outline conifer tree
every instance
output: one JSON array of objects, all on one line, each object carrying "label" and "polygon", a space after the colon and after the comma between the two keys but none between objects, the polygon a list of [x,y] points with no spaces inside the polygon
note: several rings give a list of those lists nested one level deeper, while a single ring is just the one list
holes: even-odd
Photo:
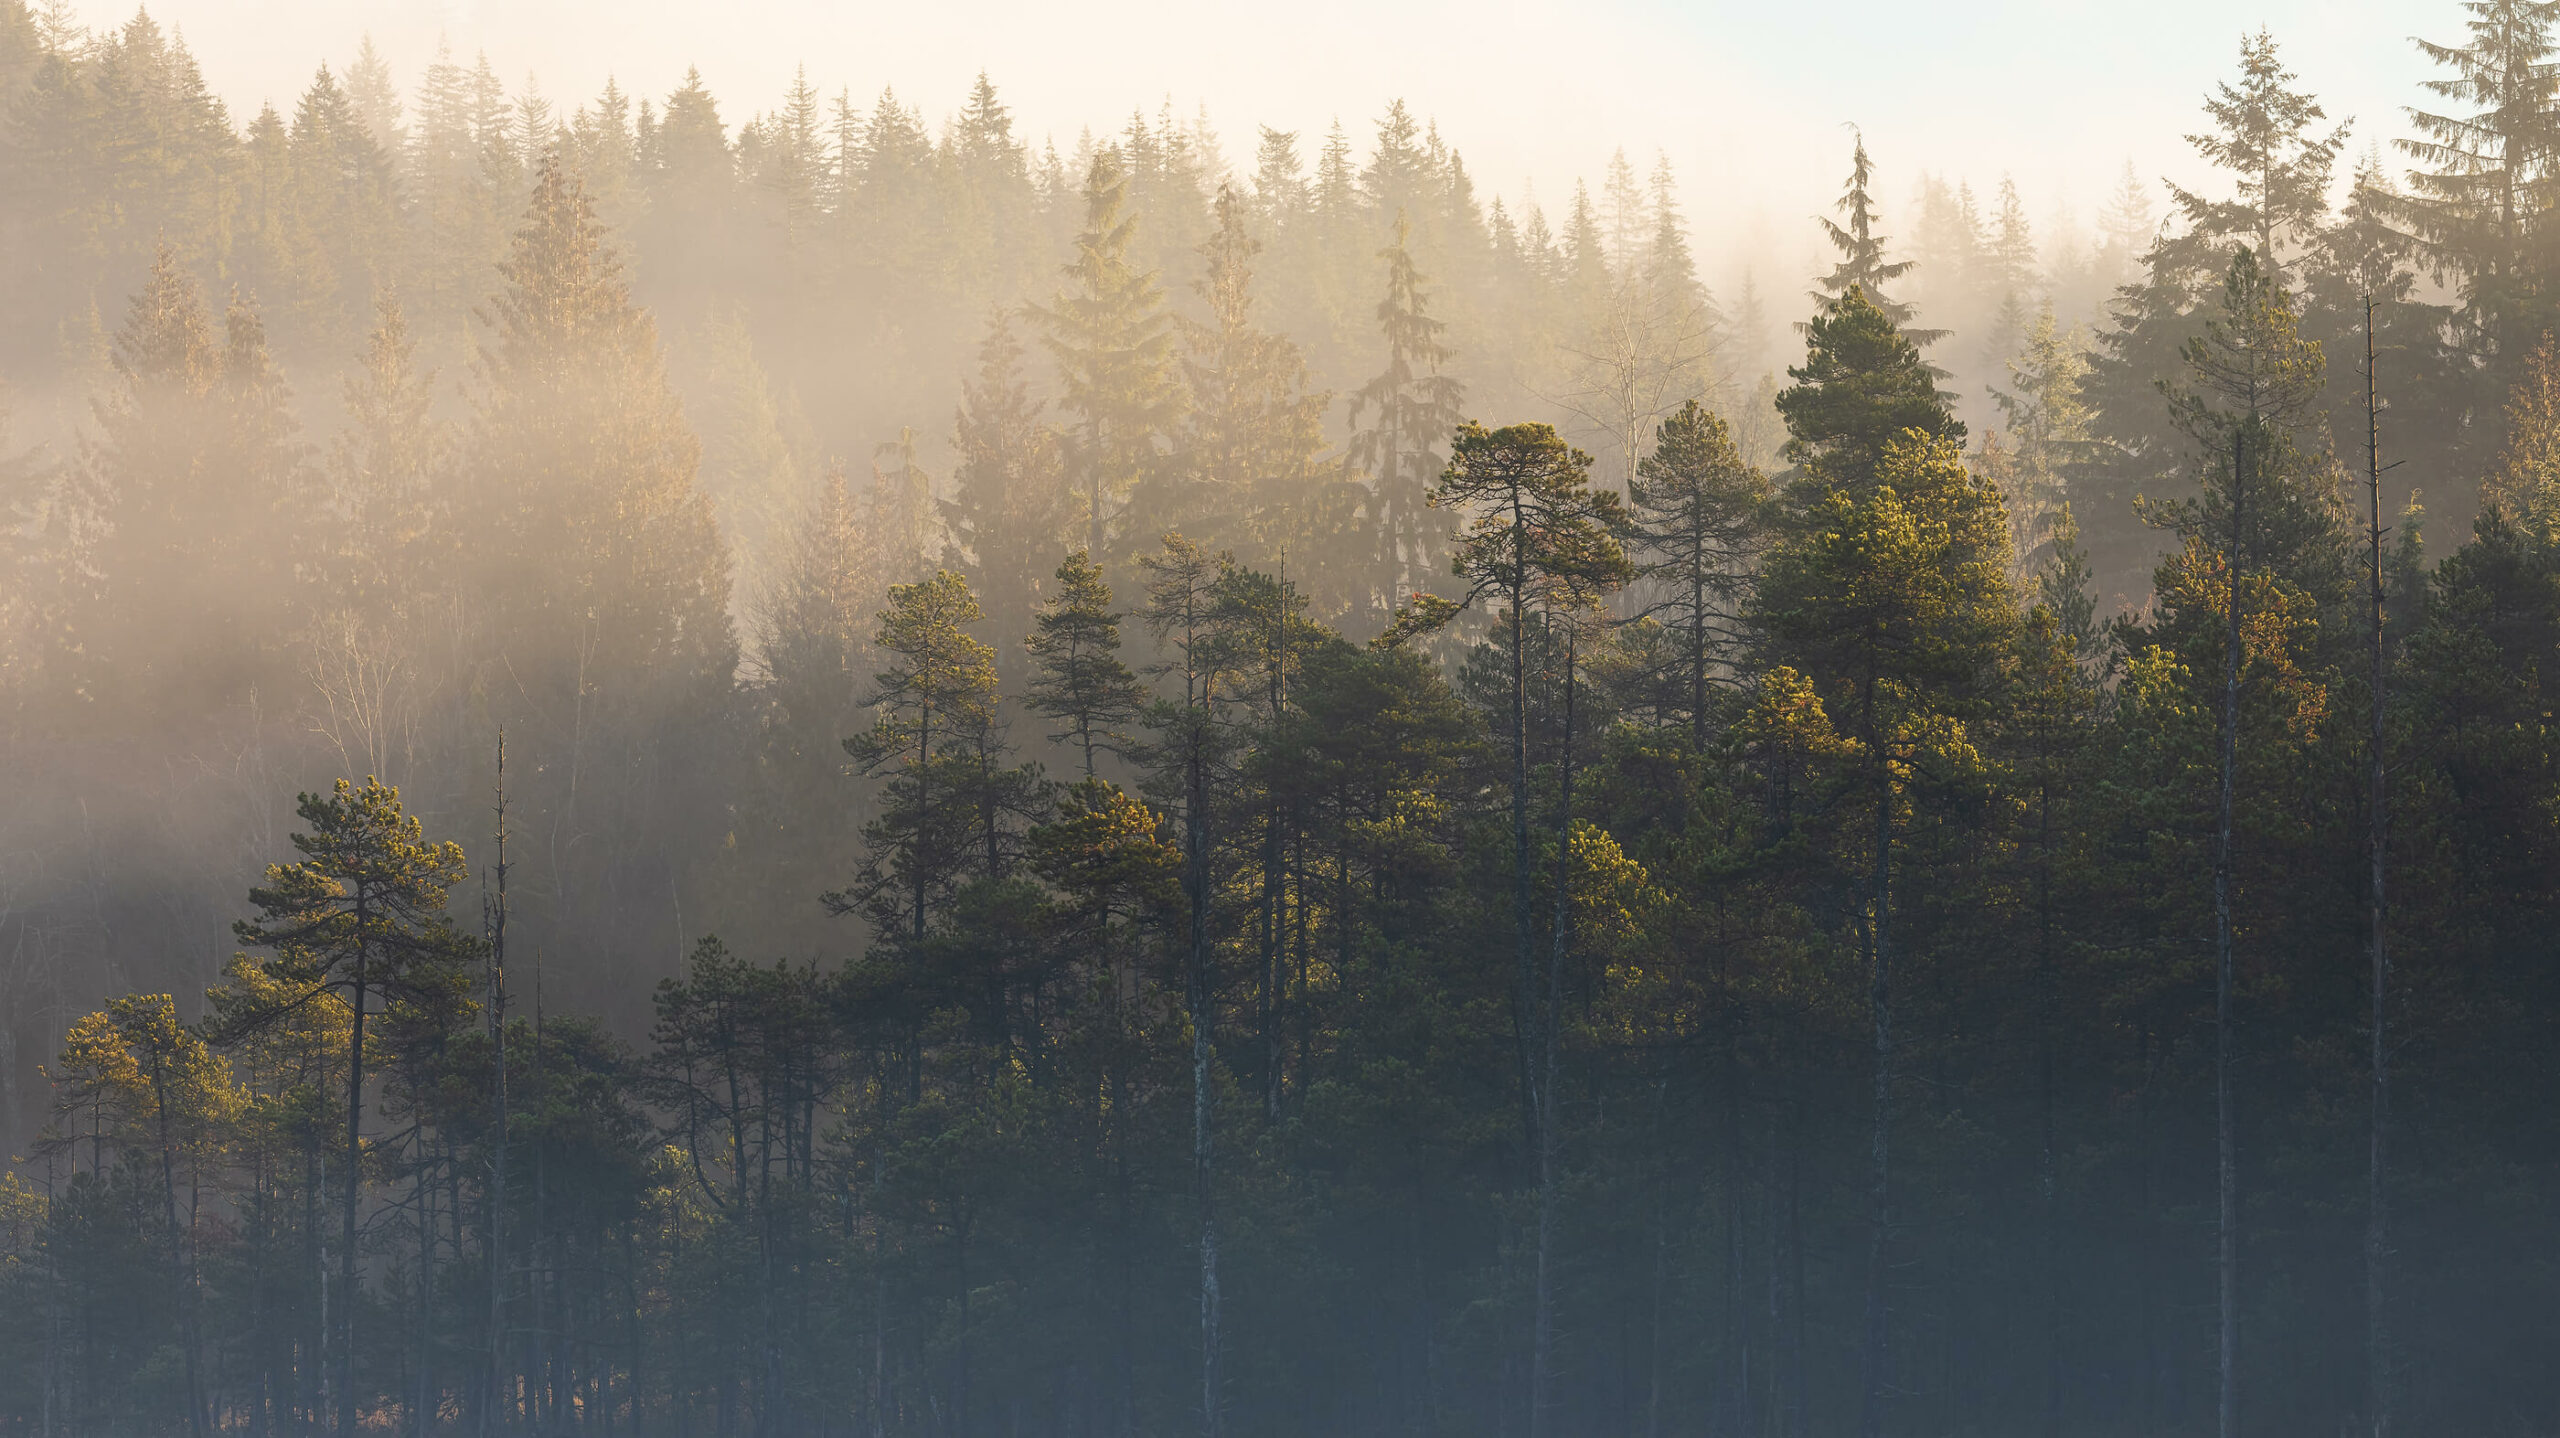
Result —
[{"label": "conifer tree", "polygon": [[1875,168],[1865,149],[1862,132],[1854,130],[1853,164],[1836,207],[1844,221],[1821,220],[1827,240],[1841,255],[1831,272],[1821,279],[1821,289],[1809,296],[1826,315],[1839,308],[1854,288],[1915,346],[1926,346],[1944,332],[1907,329],[1914,315],[1912,306],[1889,299],[1884,286],[1912,272],[1915,261],[1886,259],[1888,238],[1876,232],[1879,220],[1873,195]]},{"label": "conifer tree", "polygon": [[1167,534],[1161,552],[1141,559],[1147,578],[1146,622],[1164,656],[1156,670],[1182,679],[1181,698],[1158,701],[1149,718],[1160,736],[1152,749],[1159,784],[1179,795],[1187,936],[1184,946],[1185,1011],[1190,1031],[1193,1199],[1197,1225],[1200,1413],[1202,1433],[1212,1438],[1222,1432],[1224,1402],[1220,1231],[1217,1216],[1215,1159],[1214,1022],[1212,833],[1213,773],[1226,748],[1217,724],[1228,659],[1216,592],[1224,565],[1178,534]]},{"label": "conifer tree", "polygon": [[[1344,461],[1368,474],[1374,554],[1369,604],[1391,610],[1438,568],[1447,548],[1426,514],[1433,476],[1439,472],[1441,447],[1457,424],[1464,393],[1462,382],[1442,370],[1452,355],[1441,337],[1447,325],[1430,313],[1427,290],[1408,248],[1410,228],[1399,215],[1391,245],[1378,253],[1386,268],[1386,292],[1375,310],[1386,342],[1386,367],[1351,396],[1349,421],[1354,431]],[[1362,417],[1373,414],[1374,422],[1362,429]]]},{"label": "conifer tree", "polygon": [[789,527],[809,499],[809,489],[788,431],[792,418],[775,389],[742,318],[733,312],[711,318],[700,339],[701,356],[691,380],[689,414],[695,417],[701,440],[699,483],[733,559],[735,609],[742,610],[774,579]]},{"label": "conifer tree", "polygon": [[1591,296],[1578,330],[1562,347],[1574,362],[1569,389],[1560,399],[1608,439],[1618,483],[1632,486],[1647,432],[1678,407],[1704,393],[1713,379],[1708,366],[1717,343],[1717,315],[1696,276],[1673,195],[1667,160],[1657,166],[1648,239],[1642,220],[1645,204],[1622,157],[1613,162],[1610,248],[1625,247],[1606,276],[1605,291]]},{"label": "conifer tree", "polygon": [[[125,995],[71,1025],[54,1068],[57,1113],[86,1105],[114,1123],[117,1144],[155,1169],[165,1297],[176,1308],[176,1342],[183,1356],[185,1429],[200,1438],[210,1424],[201,1317],[201,1227],[195,1195],[219,1175],[227,1129],[236,1121],[242,1096],[224,1059],[209,1046],[201,1032],[181,1022],[171,995]],[[38,1145],[47,1149],[64,1138],[59,1130]],[[181,1200],[180,1172],[186,1173],[187,1199]]]},{"label": "conifer tree", "polygon": [[2304,462],[2295,448],[2295,430],[2325,383],[2325,360],[2318,345],[2301,340],[2293,304],[2280,277],[2242,246],[2228,271],[2221,311],[2185,349],[2191,385],[2171,392],[2173,411],[2194,445],[2206,478],[2205,494],[2175,515],[2192,542],[2213,545],[2221,580],[2221,680],[2216,723],[2217,789],[2212,885],[2214,899],[2216,1148],[2217,1158],[2218,1432],[2226,1438],[2238,1433],[2240,1312],[2237,1157],[2234,911],[2236,794],[2250,591],[2266,586],[2256,567],[2282,561],[2303,502]]},{"label": "conifer tree", "polygon": [[174,250],[162,249],[116,340],[114,385],[95,407],[97,437],[86,446],[68,494],[78,585],[67,616],[87,698],[113,712],[145,717],[161,709],[198,715],[275,673],[297,598],[289,557],[307,477],[284,385],[269,359],[255,311],[237,302],[226,311],[220,336]]},{"label": "conifer tree", "polygon": [[996,683],[993,651],[965,631],[983,616],[964,578],[945,569],[927,580],[892,587],[872,643],[885,661],[865,702],[881,712],[870,731],[846,738],[842,744],[863,775],[886,775],[882,813],[864,832],[868,854],[853,886],[825,897],[832,911],[866,913],[884,938],[922,944],[936,900],[956,890],[978,831],[966,781],[979,756],[977,733],[995,719]]},{"label": "conifer tree", "polygon": [[421,823],[402,808],[397,791],[370,779],[360,787],[341,779],[330,795],[303,794],[296,811],[309,830],[291,836],[300,860],[268,867],[266,883],[249,893],[258,917],[234,924],[242,945],[274,953],[263,965],[269,979],[288,985],[296,996],[288,1007],[226,1013],[223,1036],[233,1042],[286,1018],[292,1008],[323,992],[344,1002],[350,1018],[346,1052],[345,1139],[339,1166],[342,1189],[334,1360],[337,1432],[354,1433],[358,1403],[355,1378],[359,1208],[364,1177],[362,1127],[365,1104],[366,1020],[374,1005],[455,1009],[466,1003],[472,945],[445,913],[447,889],[468,875],[459,844],[424,841]]},{"label": "conifer tree", "polygon": [[1163,528],[1201,530],[1214,537],[1255,538],[1271,549],[1283,546],[1295,528],[1293,512],[1311,498],[1328,395],[1307,392],[1304,363],[1293,343],[1257,324],[1253,262],[1262,245],[1247,230],[1245,198],[1232,186],[1221,186],[1215,205],[1217,229],[1202,248],[1207,273],[1194,285],[1208,309],[1208,321],[1182,323],[1189,418],[1168,473],[1170,484],[1182,487],[1153,506]]},{"label": "conifer tree", "polygon": [[1710,720],[1709,689],[1719,665],[1732,663],[1744,634],[1740,604],[1765,520],[1769,489],[1766,479],[1741,457],[1725,421],[1693,399],[1657,427],[1653,452],[1640,462],[1629,493],[1630,537],[1639,572],[1645,581],[1643,615],[1659,619],[1678,634],[1692,740],[1703,752]]},{"label": "conifer tree", "polygon": [[1165,458],[1161,440],[1181,417],[1182,397],[1174,370],[1173,338],[1154,274],[1134,267],[1129,251],[1138,220],[1128,210],[1129,177],[1116,152],[1097,152],[1084,186],[1085,223],[1075,242],[1076,258],[1062,269],[1067,283],[1050,306],[1035,311],[1064,383],[1061,406],[1077,420],[1066,436],[1069,478],[1085,499],[1088,552],[1097,556],[1111,553],[1112,526],[1126,497],[1159,473]]},{"label": "conifer tree", "polygon": [[901,427],[896,439],[876,444],[873,453],[869,543],[881,575],[894,583],[920,576],[938,567],[945,543],[931,475],[920,465],[913,429]]},{"label": "conifer tree", "polygon": [[1534,960],[1528,751],[1529,612],[1535,605],[1543,620],[1588,609],[1634,572],[1614,536],[1626,527],[1618,496],[1589,486],[1589,456],[1564,444],[1549,425],[1531,423],[1490,430],[1469,422],[1453,435],[1450,464],[1431,494],[1431,504],[1467,511],[1471,517],[1450,560],[1453,573],[1468,585],[1457,601],[1418,593],[1387,632],[1386,643],[1445,625],[1469,608],[1499,606],[1493,617],[1503,627],[1510,686],[1511,802],[1518,1073],[1526,1128],[1540,1157],[1541,1236],[1529,1418],[1532,1431],[1545,1432],[1553,1315],[1548,1240],[1552,1235],[1554,1105],[1552,1065],[1542,1078],[1539,1064],[1560,1018],[1552,982],[1542,998]]},{"label": "conifer tree", "polygon": [[386,290],[375,297],[376,322],[357,367],[343,382],[348,425],[330,444],[329,473],[344,534],[332,566],[337,587],[336,601],[382,625],[431,596],[450,576],[440,570],[457,557],[435,550],[442,536],[433,487],[444,457],[444,430],[432,414],[434,374],[419,370],[406,317],[396,297]]},{"label": "conifer tree", "polygon": [[2508,398],[2505,415],[2507,439],[2496,469],[2483,481],[2481,495],[2484,510],[2496,513],[2504,524],[2545,544],[2560,543],[2560,351],[2548,337],[2530,353]]},{"label": "conifer tree", "polygon": [[402,106],[388,60],[380,53],[369,33],[361,36],[358,51],[347,67],[344,87],[349,105],[383,155],[397,157],[405,142],[401,112]]},{"label": "conifer tree", "polygon": [[2398,206],[2434,259],[2460,274],[2466,323],[2491,353],[2513,356],[2530,340],[2534,299],[2526,270],[2534,255],[2535,177],[2560,140],[2552,109],[2560,77],[2552,64],[2560,7],[2554,0],[2465,0],[2467,42],[2451,45],[2420,39],[2417,46],[2428,59],[2450,72],[2421,83],[2446,108],[2408,107],[2413,136],[2394,143],[2422,168],[2410,175],[2415,191]]},{"label": "conifer tree", "polygon": [[482,566],[478,588],[495,602],[491,633],[567,682],[571,668],[611,687],[664,685],[679,692],[726,684],[736,657],[728,613],[729,563],[710,506],[695,484],[700,451],[668,383],[653,324],[631,300],[618,257],[604,239],[582,189],[553,152],[539,164],[535,194],[500,272],[508,286],[487,308],[491,336],[481,351],[482,388],[469,457],[471,507],[484,529],[468,539]]},{"label": "conifer tree", "polygon": [[1068,555],[1056,571],[1054,591],[1035,619],[1035,630],[1024,645],[1038,666],[1026,703],[1034,711],[1048,716],[1063,726],[1047,735],[1052,742],[1072,742],[1080,755],[1086,779],[1095,778],[1097,752],[1124,753],[1130,738],[1118,728],[1139,716],[1144,695],[1141,686],[1118,657],[1120,615],[1111,610],[1112,594],[1100,570],[1081,549]]},{"label": "conifer tree", "polygon": [[981,72],[945,142],[953,188],[943,228],[955,248],[962,290],[1001,304],[1033,288],[1046,235],[1038,225],[1028,149],[1015,130],[1013,116],[986,75]]},{"label": "conifer tree", "polygon": [[[652,288],[687,311],[687,301],[709,293],[715,280],[737,259],[738,166],[724,121],[698,69],[688,69],[684,83],[667,96],[655,134],[655,146],[640,168],[647,206],[635,237]],[[548,136],[532,141],[533,153],[548,144]]]},{"label": "conifer tree", "polygon": [[1991,695],[2015,624],[2007,524],[1998,496],[1970,472],[1954,438],[1914,426],[1887,442],[1869,485],[1844,488],[1812,469],[1790,486],[1791,524],[1761,570],[1755,606],[1773,661],[1804,672],[1858,754],[1872,822],[1859,929],[1870,959],[1869,1012],[1873,1044],[1867,1268],[1861,1354],[1861,1435],[1881,1432],[1889,1389],[1889,1241],[1894,1225],[1890,1159],[1895,1080],[1893,906],[1896,838],[1924,785],[1946,783],[1972,761],[1961,723]]},{"label": "conifer tree", "polygon": [[360,296],[367,296],[393,278],[390,268],[402,250],[400,199],[394,165],[344,88],[323,65],[297,105],[291,129],[289,189],[299,241],[307,247],[307,267],[294,276],[296,308],[307,313],[314,332],[306,338],[324,343],[352,339]]},{"label": "conifer tree", "polygon": [[1787,370],[1796,383],[1774,400],[1790,434],[1783,455],[1826,487],[1861,490],[1873,484],[1885,450],[1908,429],[1961,442],[1966,428],[1949,413],[1912,338],[1858,286],[1853,285],[1807,324],[1808,353],[1804,365]]},{"label": "conifer tree", "polygon": [[952,498],[941,505],[952,540],[969,559],[977,591],[999,634],[1014,634],[1030,623],[1039,596],[1041,558],[1052,552],[1071,518],[1071,499],[1061,474],[1058,435],[1043,419],[1044,405],[1031,397],[1010,316],[1000,310],[991,316],[980,346],[978,375],[965,385],[954,425],[957,456]]},{"label": "conifer tree", "polygon": [[2204,158],[2233,175],[2236,195],[2222,202],[2173,185],[2170,193],[2187,221],[2191,243],[2200,242],[2217,251],[2234,240],[2248,244],[2264,265],[2281,271],[2287,250],[2298,253],[2314,241],[2326,215],[2334,162],[2345,141],[2346,126],[2320,136],[2313,127],[2326,113],[2310,95],[2290,87],[2296,76],[2282,65],[2273,35],[2264,30],[2242,39],[2238,82],[2221,82],[2203,107],[2215,128],[2187,138]]},{"label": "conifer tree", "polygon": [[2003,486],[2022,563],[2034,566],[2035,553],[2050,540],[2059,512],[2065,508],[2071,471],[2090,462],[2094,446],[2089,431],[2089,410],[2081,391],[2088,369],[2082,331],[2062,329],[2048,300],[2024,335],[2022,348],[2006,362],[2008,388],[1994,388],[1991,395],[2006,421],[2014,472]]},{"label": "conifer tree", "polygon": [[2039,284],[2037,255],[2032,231],[2013,178],[2003,175],[1988,253],[1988,293],[1997,302],[1983,350],[1984,358],[1996,364],[2016,353],[2033,321]]}]

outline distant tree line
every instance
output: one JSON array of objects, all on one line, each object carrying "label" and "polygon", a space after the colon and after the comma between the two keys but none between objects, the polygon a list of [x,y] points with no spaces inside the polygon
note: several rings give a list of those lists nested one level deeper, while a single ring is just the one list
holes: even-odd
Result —
[{"label": "distant tree line", "polygon": [[[657,107],[608,95],[568,116],[441,59],[406,114],[374,57],[239,132],[150,20],[91,37],[4,0],[6,367],[89,401],[71,452],[6,453],[0,1072],[29,1135],[0,1181],[0,1428],[12,1432],[1392,1433],[2531,1432],[2560,1423],[2554,1333],[2554,850],[2560,847],[2560,363],[2543,328],[2556,5],[2482,0],[2417,126],[2405,187],[2370,163],[2333,213],[2338,136],[2257,36],[2196,141],[2220,179],[2094,251],[2124,269],[2095,331],[2071,329],[2061,271],[2038,275],[2014,193],[1985,222],[1962,191],[1924,185],[1917,260],[1890,245],[1863,139],[1784,378],[1745,362],[1758,322],[1700,285],[1668,178],[1577,200],[1565,232],[1476,202],[1457,155],[1398,105],[1364,166],[1337,130],[1307,175],[1287,134],[1230,175],[1200,127],[1145,119],[1065,160],[1021,143],[988,85],[938,139],[907,108],[793,99],[730,136],[695,80]],[[963,374],[947,433],[900,428],[857,479],[810,420],[835,384],[922,411],[927,366]],[[2465,540],[2430,558],[2411,489],[2444,484],[2478,513]],[[2006,377],[1970,423],[1948,386],[1990,356]],[[345,356],[337,394],[295,396],[286,372]]]}]

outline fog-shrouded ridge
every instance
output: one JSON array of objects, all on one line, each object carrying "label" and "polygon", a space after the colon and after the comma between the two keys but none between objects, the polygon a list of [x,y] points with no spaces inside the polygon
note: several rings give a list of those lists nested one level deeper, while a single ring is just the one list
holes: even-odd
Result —
[{"label": "fog-shrouded ridge", "polygon": [[[1259,125],[1277,81],[1182,73],[1185,39],[910,89],[894,30],[854,58],[885,90],[816,79],[834,34],[721,36],[698,71],[664,58],[679,17],[571,59],[556,17],[438,16],[571,74],[521,80],[402,13],[387,42],[197,10],[116,20],[0,0],[0,1267],[0,1433],[1510,1434],[2540,1432],[2557,1428],[2553,985],[2560,843],[2560,356],[2551,338],[2560,3],[2476,0],[2408,18],[2427,36],[2151,35],[2086,61],[2090,97],[2179,86],[2153,136],[2089,124],[1968,148],[1862,51],[1818,87],[1857,127],[1774,95],[1808,58],[1774,49],[1739,103],[1780,136],[1745,160],[1681,128],[1713,107],[1664,78],[1703,21],[1614,11],[1554,43],[1571,82],[1490,119],[1549,16],[1391,15],[1372,38],[1450,30],[1441,68],[1362,57]],[[1677,102],[1575,104],[1602,50],[1677,31],[1621,77]],[[1729,69],[1794,31],[1737,21]],[[1294,30],[1264,50],[1273,76],[1314,64]],[[959,50],[930,25],[912,64],[940,76]]]}]

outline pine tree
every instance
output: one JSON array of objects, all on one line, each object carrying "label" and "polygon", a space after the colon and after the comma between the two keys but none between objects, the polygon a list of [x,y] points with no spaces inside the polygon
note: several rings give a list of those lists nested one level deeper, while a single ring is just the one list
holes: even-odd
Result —
[{"label": "pine tree", "polygon": [[[364,1177],[362,1127],[365,1104],[366,1019],[375,1008],[458,1006],[466,1002],[472,942],[455,930],[446,912],[447,890],[468,875],[459,844],[425,842],[420,822],[403,810],[397,792],[370,779],[360,787],[341,779],[331,795],[300,795],[296,812],[309,829],[291,836],[300,860],[268,867],[266,883],[249,893],[258,918],[235,923],[235,935],[245,947],[274,952],[264,965],[268,978],[292,986],[298,1004],[321,992],[343,1001],[350,1016],[346,1054],[346,1124],[342,1155],[337,1330],[333,1335],[338,1432],[353,1433],[358,1402],[355,1375],[359,1208]],[[225,1039],[230,1042],[286,1018],[290,1008],[225,1014]]]},{"label": "pine tree", "polygon": [[1118,657],[1120,615],[1111,610],[1112,594],[1101,572],[1081,550],[1063,560],[1056,573],[1056,589],[1035,619],[1035,631],[1024,644],[1038,666],[1026,706],[1063,724],[1047,736],[1054,743],[1074,743],[1087,780],[1095,778],[1098,751],[1125,755],[1130,739],[1121,729],[1140,714],[1144,690]]},{"label": "pine tree", "polygon": [[1742,459],[1725,421],[1693,399],[1657,427],[1653,452],[1640,463],[1629,492],[1630,539],[1644,584],[1642,615],[1662,621],[1680,637],[1681,676],[1693,744],[1704,751],[1711,717],[1709,690],[1720,667],[1733,665],[1745,633],[1740,608],[1771,496],[1766,478]]},{"label": "pine tree", "polygon": [[1076,258],[1061,271],[1068,282],[1050,306],[1033,311],[1062,374],[1062,407],[1077,419],[1066,440],[1069,479],[1084,496],[1089,554],[1111,553],[1112,526],[1126,497],[1159,474],[1165,458],[1160,441],[1181,417],[1182,397],[1174,371],[1173,338],[1154,274],[1134,268],[1129,253],[1137,222],[1127,211],[1129,178],[1115,153],[1096,154],[1084,187],[1085,223],[1075,242]]},{"label": "pine tree", "polygon": [[[1617,495],[1589,487],[1589,457],[1565,445],[1550,426],[1527,423],[1489,432],[1470,421],[1453,435],[1450,464],[1432,493],[1430,503],[1473,512],[1451,561],[1453,572],[1469,584],[1465,598],[1453,601],[1419,593],[1388,632],[1390,641],[1450,622],[1461,610],[1499,601],[1510,673],[1512,821],[1515,865],[1513,893],[1519,1071],[1524,1112],[1539,1162],[1540,1213],[1529,1422],[1532,1433],[1546,1432],[1550,1402],[1553,1309],[1552,1252],[1556,1125],[1554,1047],[1561,1015],[1554,973],[1540,986],[1534,960],[1528,766],[1528,614],[1535,605],[1543,625],[1572,621],[1635,573],[1615,537],[1628,526]],[[1555,946],[1565,943],[1560,906]]]},{"label": "pine tree", "polygon": [[936,903],[958,889],[979,830],[968,781],[981,756],[976,736],[995,719],[996,685],[993,651],[965,631],[983,616],[964,578],[945,570],[917,583],[892,586],[872,643],[885,661],[865,702],[881,712],[872,729],[842,741],[861,774],[886,777],[880,816],[864,830],[868,853],[853,886],[825,896],[831,911],[867,913],[883,939],[922,944]]},{"label": "pine tree", "polygon": [[1197,1230],[1201,1429],[1210,1438],[1222,1433],[1224,1405],[1221,1262],[1215,1171],[1215,976],[1212,971],[1215,891],[1212,880],[1214,776],[1227,747],[1219,728],[1219,707],[1229,659],[1215,588],[1226,566],[1178,534],[1168,534],[1160,553],[1141,558],[1147,581],[1146,622],[1163,656],[1154,672],[1181,677],[1182,696],[1152,705],[1149,719],[1158,736],[1150,751],[1157,786],[1179,797],[1183,858],[1185,1015],[1190,1029],[1191,1163]]}]

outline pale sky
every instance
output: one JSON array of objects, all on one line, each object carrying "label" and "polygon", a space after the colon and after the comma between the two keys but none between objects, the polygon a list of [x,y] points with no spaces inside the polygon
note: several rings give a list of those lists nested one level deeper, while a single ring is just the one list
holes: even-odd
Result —
[{"label": "pale sky", "polygon": [[[1892,202],[1927,168],[1989,188],[2013,172],[2039,225],[2065,200],[2086,219],[2130,158],[2157,194],[2159,176],[2198,180],[2202,169],[2180,137],[2199,126],[2198,100],[2233,69],[2240,34],[2265,24],[2333,119],[2355,116],[2353,151],[2398,137],[2427,67],[2408,37],[2458,38],[2455,0],[1974,0],[1965,4],[1782,0],[1316,0],[1246,7],[1185,0],[1007,0],[902,6],[782,0],[152,0],[152,13],[184,32],[214,87],[243,119],[266,99],[287,107],[322,59],[341,65],[369,31],[408,88],[441,36],[464,58],[483,49],[511,87],[532,75],[555,101],[582,101],[611,73],[631,92],[661,97],[697,64],[732,124],[774,104],[800,65],[823,92],[846,86],[866,101],[887,84],[937,122],[956,108],[977,71],[989,72],[1033,141],[1116,127],[1134,107],[1206,108],[1231,160],[1246,161],[1261,123],[1317,136],[1338,115],[1362,143],[1378,110],[1399,94],[1464,153],[1482,191],[1516,199],[1527,181],[1552,211],[1578,175],[1596,182],[1613,148],[1623,145],[1642,172],[1659,148],[1679,171],[1710,274],[1727,269],[1736,247],[1812,262],[1815,212],[1828,204],[1847,165],[1847,122],[1863,126]],[[83,17],[102,24],[132,13],[124,4],[79,0]]]}]

